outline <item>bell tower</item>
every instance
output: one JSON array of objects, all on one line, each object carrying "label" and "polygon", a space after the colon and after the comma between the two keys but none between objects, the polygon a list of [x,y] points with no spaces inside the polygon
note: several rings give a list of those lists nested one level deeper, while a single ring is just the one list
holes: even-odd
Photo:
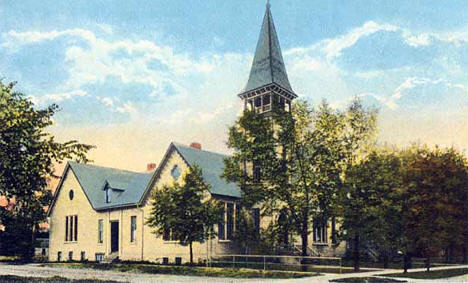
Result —
[{"label": "bell tower", "polygon": [[255,110],[258,114],[266,115],[273,110],[273,107],[279,107],[289,111],[291,110],[291,101],[297,97],[290,85],[283,59],[281,49],[272,17],[270,4],[268,1],[265,13],[250,73],[246,86],[238,96],[244,101],[244,109]]}]

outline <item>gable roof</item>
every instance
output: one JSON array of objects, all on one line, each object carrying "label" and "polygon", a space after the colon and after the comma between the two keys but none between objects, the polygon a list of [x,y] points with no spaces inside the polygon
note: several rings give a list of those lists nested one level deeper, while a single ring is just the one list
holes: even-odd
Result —
[{"label": "gable roof", "polygon": [[[97,211],[116,208],[120,208],[139,205],[151,188],[153,182],[161,172],[171,152],[177,151],[190,168],[196,164],[202,169],[204,181],[211,185],[211,194],[240,198],[241,193],[238,187],[233,183],[228,183],[219,176],[223,173],[224,164],[223,160],[227,155],[196,149],[176,143],[171,143],[164,157],[156,171],[145,173],[140,173],[112,168],[80,163],[69,161],[66,166],[50,207],[48,213],[50,215],[64,179],[69,170],[72,170],[84,192],[93,209]],[[106,203],[106,195],[104,190],[108,188],[114,190],[110,203]]]},{"label": "gable roof", "polygon": [[274,83],[293,93],[287,74],[283,59],[281,50],[269,4],[267,5],[257,46],[248,81],[242,92],[245,93],[259,88]]},{"label": "gable roof", "polygon": [[[136,205],[150,180],[153,172],[147,173],[139,173],[123,170],[69,161],[65,167],[64,172],[58,185],[51,205],[48,212],[50,214],[53,208],[57,197],[62,185],[63,181],[69,170],[73,172],[84,192],[93,209],[98,210],[102,210]],[[115,190],[109,203],[106,202],[106,195],[104,191],[107,188]]]},{"label": "gable roof", "polygon": [[[153,172],[149,173],[139,173],[123,170],[74,162],[68,162],[71,168],[77,178],[92,206],[96,210],[101,210],[115,207],[119,207],[132,205],[136,205],[148,184]],[[110,202],[106,204],[105,194],[103,190],[107,184],[112,189],[120,191],[118,194],[114,194]]]},{"label": "gable roof", "polygon": [[232,183],[229,183],[220,176],[223,172],[224,164],[223,160],[229,156],[217,153],[193,148],[177,143],[172,143],[172,144],[188,164],[190,166],[198,165],[202,171],[204,181],[211,185],[211,190],[209,191],[213,194],[239,198],[241,197],[241,192],[236,184]]}]

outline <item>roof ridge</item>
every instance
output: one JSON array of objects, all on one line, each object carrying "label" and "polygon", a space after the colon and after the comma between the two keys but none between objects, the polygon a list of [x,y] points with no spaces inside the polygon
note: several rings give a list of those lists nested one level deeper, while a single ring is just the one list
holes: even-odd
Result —
[{"label": "roof ridge", "polygon": [[90,167],[105,169],[108,169],[122,172],[127,173],[137,174],[146,175],[154,173],[152,172],[154,171],[148,172],[142,172],[132,171],[124,169],[117,168],[104,166],[100,165],[84,163],[82,163],[74,161],[68,161],[67,163],[71,164],[70,165],[74,164],[74,165]]},{"label": "roof ridge", "polygon": [[208,153],[215,154],[227,157],[231,156],[229,155],[217,152],[207,150],[203,149],[197,149],[186,145],[181,143],[175,142],[173,140],[172,144],[174,144],[174,146],[184,147],[185,148],[197,151],[207,152]]}]

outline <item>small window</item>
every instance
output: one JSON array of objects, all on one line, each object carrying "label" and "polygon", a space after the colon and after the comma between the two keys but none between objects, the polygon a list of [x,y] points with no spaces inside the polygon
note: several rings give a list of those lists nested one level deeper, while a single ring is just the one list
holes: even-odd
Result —
[{"label": "small window", "polygon": [[82,251],[81,254],[80,260],[83,261],[87,260],[86,259],[85,251]]},{"label": "small window", "polygon": [[326,243],[328,242],[327,227],[327,223],[326,221],[324,222],[320,220],[315,220],[313,224],[313,241],[316,243]]},{"label": "small window", "polygon": [[137,227],[136,220],[136,216],[131,216],[131,225],[130,242],[135,242],[135,232]]},{"label": "small window", "polygon": [[72,200],[73,200],[74,196],[74,192],[72,188],[69,192],[69,199]]},{"label": "small window", "polygon": [[270,96],[269,94],[264,96],[263,97],[263,105],[269,105],[271,101],[270,100]]},{"label": "small window", "polygon": [[171,174],[174,179],[175,180],[176,180],[180,177],[181,173],[179,167],[176,165],[172,168],[171,173]]},{"label": "small window", "polygon": [[95,256],[95,260],[96,262],[100,262],[104,261],[104,254],[102,253],[96,253]]},{"label": "small window", "polygon": [[69,251],[68,258],[69,261],[72,261],[73,259],[73,252],[71,251]]},{"label": "small window", "polygon": [[169,258],[167,257],[163,257],[163,261],[162,264],[164,265],[168,265],[169,263]]},{"label": "small window", "polygon": [[106,203],[110,203],[111,202],[112,194],[112,189],[108,187],[107,187],[105,191],[106,195]]},{"label": "small window", "polygon": [[57,254],[57,260],[59,263],[62,259],[62,253],[60,250]]}]

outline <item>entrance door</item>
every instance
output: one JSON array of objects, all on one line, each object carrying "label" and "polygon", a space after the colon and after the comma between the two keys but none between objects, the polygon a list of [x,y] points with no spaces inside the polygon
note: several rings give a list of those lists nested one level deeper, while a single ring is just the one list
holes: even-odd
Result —
[{"label": "entrance door", "polygon": [[119,223],[118,221],[115,221],[111,222],[111,253],[116,252],[118,252],[119,248]]}]

